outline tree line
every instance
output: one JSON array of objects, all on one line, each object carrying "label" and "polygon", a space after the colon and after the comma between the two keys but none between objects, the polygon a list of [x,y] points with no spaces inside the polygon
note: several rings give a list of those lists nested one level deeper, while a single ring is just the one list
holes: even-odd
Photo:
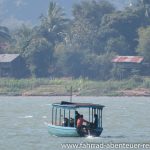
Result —
[{"label": "tree line", "polygon": [[10,45],[6,48],[0,47],[0,53],[19,53],[25,61],[28,72],[28,76],[41,77],[72,77],[77,78],[81,77],[99,80],[106,80],[112,78],[118,78],[117,74],[120,70],[115,69],[111,61],[114,56],[119,55],[138,55],[143,56],[146,62],[150,64],[150,45],[149,47],[150,39],[150,0],[135,0],[132,6],[127,7],[122,10],[117,10],[110,2],[103,0],[95,1],[97,0],[88,1],[84,0],[79,3],[73,5],[72,12],[72,17],[68,18],[64,12],[63,8],[54,2],[52,0],[49,4],[47,15],[41,15],[40,18],[39,24],[32,27],[22,25],[20,28],[10,32],[7,27],[0,26],[0,43],[7,43]]}]

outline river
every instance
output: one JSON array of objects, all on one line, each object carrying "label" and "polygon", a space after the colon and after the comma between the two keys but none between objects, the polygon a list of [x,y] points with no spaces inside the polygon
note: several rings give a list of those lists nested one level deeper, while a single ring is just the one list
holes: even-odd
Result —
[{"label": "river", "polygon": [[[111,145],[110,149],[117,149],[112,144],[124,143],[137,144],[150,144],[150,101],[148,97],[73,97],[73,101],[78,102],[90,102],[105,105],[103,113],[103,131],[101,137],[73,138],[56,137],[49,135],[47,128],[47,124],[50,120],[51,113],[50,109],[50,105],[55,102],[59,102],[63,100],[68,100],[68,97],[0,97],[0,150],[55,150],[53,149],[59,150],[66,149],[61,146],[65,143],[82,144],[87,144],[91,143],[100,144],[107,144]],[[81,147],[77,149],[87,149],[89,148]],[[123,149],[123,147],[119,147],[118,149]],[[74,148],[67,148],[70,149],[76,149]]]}]

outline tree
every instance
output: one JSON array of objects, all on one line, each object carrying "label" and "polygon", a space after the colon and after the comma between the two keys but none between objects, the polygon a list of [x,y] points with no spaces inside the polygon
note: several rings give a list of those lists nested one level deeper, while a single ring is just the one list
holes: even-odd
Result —
[{"label": "tree", "polygon": [[11,47],[9,51],[11,53],[18,53],[22,55],[24,52],[26,48],[27,48],[31,41],[33,37],[33,32],[32,28],[28,27],[27,26],[23,24],[22,26],[13,33],[13,41],[11,45]]},{"label": "tree", "polygon": [[124,37],[122,36],[117,36],[119,37],[114,38],[116,37],[110,37],[107,41],[105,49],[105,51],[110,52],[114,52],[118,55],[128,55],[130,52],[129,46]]},{"label": "tree", "polygon": [[84,60],[85,53],[83,52],[85,51],[81,51],[75,48],[73,49],[72,47],[71,50],[68,46],[67,50],[65,46],[65,49],[60,52],[60,50],[56,55],[56,60],[57,58],[56,66],[56,70],[57,70],[56,74],[68,76],[71,76],[77,78],[81,76],[82,76],[83,69],[82,60]]},{"label": "tree", "polygon": [[55,46],[56,43],[62,41],[63,41],[64,37],[66,34],[66,28],[68,24],[68,21],[70,20],[66,19],[66,18],[62,8],[57,5],[56,2],[50,2],[49,5],[47,16],[42,15],[40,18],[41,22],[41,24],[37,29],[38,34],[40,34],[53,44]]},{"label": "tree", "polygon": [[32,76],[39,77],[45,77],[49,76],[49,68],[52,60],[53,52],[52,46],[50,44],[45,38],[33,38],[30,43],[26,48],[22,55],[26,60],[26,62],[30,70]]},{"label": "tree", "polygon": [[74,5],[73,8],[73,15],[74,19],[72,21],[69,34],[69,44],[73,45],[72,46],[72,47],[76,47],[78,49],[86,51],[91,51],[91,53],[96,53],[99,51],[100,43],[99,39],[98,38],[98,34],[101,22],[102,17],[106,14],[108,14],[114,11],[114,7],[109,3],[106,1],[103,0],[99,1],[83,1],[79,4]]},{"label": "tree", "polygon": [[116,29],[110,28],[104,26],[103,28],[103,26],[99,28],[97,39],[98,40],[97,45],[97,54],[102,54],[110,52],[114,52],[118,55],[127,55],[125,54],[129,53],[129,46],[126,40]]},{"label": "tree", "polygon": [[9,29],[7,27],[1,26],[0,27],[0,53],[4,53],[6,50],[12,39],[11,38],[11,34],[10,36]]},{"label": "tree", "polygon": [[99,26],[101,22],[102,17],[106,14],[112,13],[115,9],[112,4],[107,1],[103,0],[97,1],[96,0],[90,1],[85,1],[85,0],[78,4],[75,4],[73,7],[73,15],[75,19],[76,20],[80,20],[85,19],[89,22],[97,26]]},{"label": "tree", "polygon": [[111,72],[111,74],[112,78],[116,79],[121,80],[128,77],[130,73],[129,72],[128,70],[124,68],[123,64],[118,64],[117,66],[117,64],[113,66]]},{"label": "tree", "polygon": [[106,15],[103,17],[101,25],[108,28],[114,29],[118,31],[120,35],[124,37],[126,42],[128,43],[130,51],[128,51],[128,55],[134,55],[136,54],[135,50],[137,46],[138,42],[137,40],[138,38],[137,32],[138,28],[142,26],[144,27],[150,24],[150,20],[145,15],[145,8],[142,6],[136,6],[128,8],[127,7],[124,11],[120,11],[110,14]]},{"label": "tree", "polygon": [[98,28],[93,25],[92,23],[88,22],[87,22],[84,20],[80,21],[75,21],[72,25],[70,30],[71,30],[69,35],[69,39],[67,44],[71,44],[73,46],[71,47],[76,47],[77,49],[86,50],[84,51],[90,50],[92,52],[96,51],[98,45],[96,44],[98,43],[97,38]]},{"label": "tree", "polygon": [[59,73],[59,75],[71,76],[76,78],[80,77],[84,78],[88,77],[90,79],[98,79],[105,80],[111,77],[110,74],[111,68],[112,70],[112,65],[111,61],[114,55],[111,53],[107,53],[102,55],[98,55],[90,52],[89,51],[85,51],[78,49],[77,50],[74,46],[74,50],[73,48],[71,49],[69,48],[58,52],[57,55],[57,59],[56,68],[58,68],[57,70]]},{"label": "tree", "polygon": [[112,68],[112,64],[111,61],[114,55],[113,53],[104,53],[106,54],[99,55],[93,54],[89,54],[85,55],[84,59],[82,60],[83,70],[83,76],[86,77],[90,78],[91,79],[102,80],[106,80],[110,78],[111,77],[110,73]]},{"label": "tree", "polygon": [[137,50],[138,54],[144,56],[145,61],[146,61],[150,63],[150,44],[149,46],[150,42],[150,26],[146,28],[140,28],[138,31],[139,38],[139,42]]},{"label": "tree", "polygon": [[24,58],[29,71],[32,76],[41,77],[47,77],[49,74],[49,68],[52,62],[53,50],[52,44],[51,43],[47,41],[48,40],[37,33],[39,32],[36,32],[35,28],[30,28],[24,25],[22,27],[18,29],[14,35],[14,39],[15,39],[11,47],[11,51],[9,52],[14,52],[18,53]]}]

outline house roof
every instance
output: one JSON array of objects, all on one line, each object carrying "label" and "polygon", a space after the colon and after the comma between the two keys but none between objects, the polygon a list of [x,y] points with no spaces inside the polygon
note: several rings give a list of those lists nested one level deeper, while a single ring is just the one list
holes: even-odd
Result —
[{"label": "house roof", "polygon": [[140,63],[145,59],[143,57],[139,56],[116,56],[112,61],[112,62],[117,63]]},{"label": "house roof", "polygon": [[18,54],[0,54],[0,63],[12,62],[14,60],[20,55]]}]

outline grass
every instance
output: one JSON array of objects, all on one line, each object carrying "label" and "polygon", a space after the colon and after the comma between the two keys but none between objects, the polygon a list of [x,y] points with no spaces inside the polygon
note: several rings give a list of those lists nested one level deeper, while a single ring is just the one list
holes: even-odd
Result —
[{"label": "grass", "polygon": [[3,95],[69,95],[70,93],[70,88],[72,85],[73,89],[73,94],[77,95],[86,96],[120,96],[120,93],[117,92],[120,90],[131,90],[137,88],[143,88],[150,89],[150,78],[148,77],[143,78],[139,77],[133,77],[133,78],[126,80],[117,81],[119,80],[98,81],[94,81],[81,79],[72,80],[68,79],[57,79],[39,78],[22,79],[18,80],[16,79],[0,78],[0,94]]}]

